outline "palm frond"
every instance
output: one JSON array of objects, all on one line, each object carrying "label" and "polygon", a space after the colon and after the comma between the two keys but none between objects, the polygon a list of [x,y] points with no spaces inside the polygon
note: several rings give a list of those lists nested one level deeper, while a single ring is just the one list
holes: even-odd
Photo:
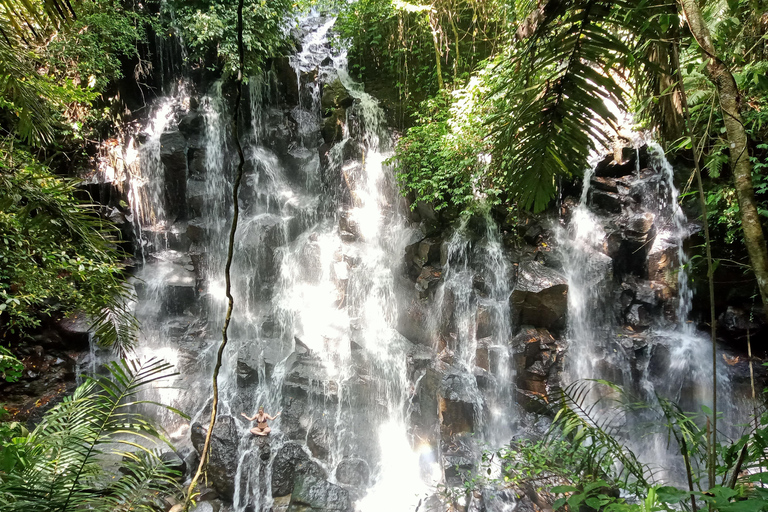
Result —
[{"label": "palm frond", "polygon": [[590,153],[599,148],[610,146],[617,127],[616,110],[626,110],[626,99],[633,80],[629,80],[648,62],[638,50],[638,41],[649,28],[647,14],[670,4],[669,0],[643,0],[639,2],[596,0],[574,0],[565,2],[550,1],[541,4],[525,21],[524,37],[513,47],[509,57],[498,64],[493,93],[496,113],[489,118],[496,150],[494,154],[495,178],[522,207],[539,211],[545,209],[555,192],[558,179],[581,173],[587,167]]},{"label": "palm frond", "polygon": [[593,1],[573,2],[568,9],[559,9],[547,14],[546,20],[538,25],[532,36],[518,45],[516,58],[500,65],[494,93],[502,99],[497,114],[490,119],[496,144],[495,160],[500,180],[512,189],[507,191],[526,209],[543,210],[554,195],[557,178],[570,176],[586,168],[590,151],[601,145],[608,145],[617,122],[615,114],[606,106],[610,102],[622,108],[625,104],[624,92],[616,77],[616,68],[632,54],[630,48],[609,27],[616,9],[622,9],[624,2]]},{"label": "palm frond", "polygon": [[0,33],[7,44],[12,45],[20,41],[28,45],[40,41],[49,34],[76,17],[75,11],[69,0],[0,0]]},{"label": "palm frond", "polygon": [[31,61],[23,54],[12,49],[8,42],[0,38],[0,106],[10,109],[17,118],[16,130],[22,140],[31,143],[41,143],[50,142],[53,134],[53,128],[49,106],[46,100],[48,96],[45,79],[36,72]]},{"label": "palm frond", "polygon": [[[175,374],[169,364],[159,359],[154,358],[142,362],[125,360],[108,364],[110,376],[90,378],[71,395],[46,413],[41,422],[30,435],[21,440],[24,456],[15,469],[0,480],[0,496],[9,497],[0,509],[12,511],[31,510],[68,512],[72,510],[89,509],[97,499],[112,499],[110,503],[120,505],[113,509],[103,508],[99,510],[129,510],[121,506],[132,503],[140,509],[153,497],[141,497],[141,493],[146,491],[153,496],[158,488],[168,488],[168,479],[174,475],[162,468],[155,454],[140,441],[167,442],[153,424],[136,410],[142,404],[159,404],[139,399],[138,394],[150,384]],[[98,484],[102,469],[99,461],[106,455],[131,458],[130,478],[123,478],[106,486]],[[144,453],[128,455],[138,448]],[[142,481],[142,477],[149,477],[151,481]]]},{"label": "palm frond", "polygon": [[178,494],[181,490],[178,479],[181,475],[177,470],[169,469],[155,452],[141,452],[137,454],[127,454],[127,462],[124,462],[121,469],[124,474],[120,479],[111,483],[105,496],[92,499],[85,507],[89,510],[108,512],[118,512],[141,511],[154,512],[164,505],[158,497]]},{"label": "palm frond", "polygon": [[[614,478],[622,480],[625,488],[636,486],[648,488],[652,483],[653,475],[649,467],[641,462],[634,453],[620,442],[623,424],[618,421],[618,411],[623,411],[626,403],[612,399],[609,405],[605,403],[609,398],[591,399],[596,384],[616,393],[621,397],[625,396],[619,387],[606,381],[580,380],[558,390],[551,397],[553,404],[559,408],[547,437],[566,437],[575,449],[582,449],[584,454],[578,470],[581,474],[592,479],[603,479],[609,477],[600,469],[618,464],[620,468]],[[602,414],[604,410],[613,411],[613,414]]]}]

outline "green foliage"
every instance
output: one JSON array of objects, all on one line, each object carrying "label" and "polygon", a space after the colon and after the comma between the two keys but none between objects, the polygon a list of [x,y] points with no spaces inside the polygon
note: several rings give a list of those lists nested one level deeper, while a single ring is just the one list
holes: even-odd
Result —
[{"label": "green foliage", "polygon": [[58,178],[27,154],[19,150],[0,149],[0,242],[4,250],[0,253],[0,314],[2,318],[2,335],[18,335],[39,325],[43,317],[81,312],[95,319],[103,343],[118,343],[118,347],[125,349],[132,344],[133,339],[123,327],[134,322],[127,309],[128,293],[123,283],[124,277],[120,259],[122,254],[117,247],[114,228],[74,197],[76,182]]},{"label": "green foliage", "polygon": [[[354,2],[342,2],[335,29],[343,45],[349,48],[348,54],[351,71],[377,90],[396,91],[399,104],[404,114],[400,122],[403,127],[410,126],[422,102],[437,94],[440,81],[460,86],[478,65],[496,52],[506,37],[508,3],[497,0],[458,2],[443,0],[428,2],[393,0],[358,0]],[[438,80],[436,57],[441,61],[441,75]]]},{"label": "green foliage", "polygon": [[569,178],[587,168],[590,152],[601,146],[610,147],[617,123],[616,115],[609,106],[626,107],[627,87],[631,87],[630,75],[639,72],[638,52],[632,45],[633,40],[642,36],[646,28],[639,13],[650,14],[655,5],[653,1],[631,2],[584,1],[565,4],[551,3],[533,13],[533,21],[526,28],[528,34],[510,47],[499,61],[491,87],[497,107],[488,121],[494,136],[494,171],[506,186],[508,192],[524,209],[543,210],[554,196],[558,178]]},{"label": "green foliage", "polygon": [[[553,397],[558,411],[547,435],[539,443],[525,440],[497,453],[502,461],[503,483],[516,488],[531,485],[557,497],[552,504],[553,510],[597,510],[609,512],[641,512],[690,510],[694,499],[699,510],[711,505],[712,509],[733,512],[750,512],[768,509],[768,491],[754,482],[768,482],[768,467],[765,463],[765,450],[768,446],[768,412],[762,414],[759,424],[737,440],[717,445],[716,479],[722,484],[709,488],[705,483],[708,469],[707,428],[701,420],[701,414],[685,413],[673,402],[658,396],[653,404],[633,401],[616,385],[603,381],[581,381],[570,385]],[[629,437],[623,417],[638,411],[644,414],[655,413],[652,424],[643,424],[644,433],[666,434],[669,442],[678,449],[694,490],[681,489],[667,483],[658,483],[651,467],[639,463],[634,453],[621,442]],[[599,387],[598,394],[606,398],[595,400],[591,398]]]},{"label": "green foliage", "polygon": [[[189,58],[193,66],[217,67],[211,62],[210,57],[215,55],[225,73],[236,74],[238,70],[237,23],[237,3],[220,0],[199,0],[195,2],[186,2],[178,0],[171,3],[174,18],[173,29],[177,31],[190,52]],[[284,36],[284,29],[294,4],[289,0],[247,0],[244,5],[243,16],[244,31],[243,36],[246,69],[245,76],[250,76],[260,71],[268,58],[277,57],[288,48]]]},{"label": "green foliage", "polygon": [[0,346],[0,379],[1,379],[7,382],[16,382],[21,376],[24,366],[7,348]]},{"label": "green foliage", "polygon": [[[77,18],[69,14],[69,7],[63,11],[52,6],[59,3],[52,0],[41,2],[24,0],[10,9],[14,12],[23,12],[18,19],[37,20],[8,32],[3,28],[5,37],[0,39],[0,123],[7,131],[15,133],[26,143],[50,145],[54,140],[54,130],[66,124],[78,132],[84,124],[100,120],[103,112],[91,109],[91,104],[110,82],[122,76],[122,59],[138,57],[137,46],[146,39],[146,29],[151,23],[151,18],[144,4],[136,4],[137,10],[126,9],[118,0],[101,0],[77,4]],[[140,63],[135,73],[139,75],[148,70]],[[2,5],[17,4],[16,0],[8,0]]]},{"label": "green foliage", "polygon": [[77,12],[77,19],[72,21],[63,33],[59,34],[46,45],[44,55],[48,68],[48,74],[58,79],[64,77],[95,91],[103,91],[109,83],[123,77],[121,59],[139,57],[138,46],[148,39],[147,29],[153,24],[146,5],[137,6],[137,10],[126,9],[119,0],[96,0],[81,4]]},{"label": "green foliage", "polygon": [[[142,446],[143,442],[165,441],[162,435],[146,418],[136,411],[137,406],[144,404],[170,408],[136,398],[139,392],[152,383],[172,375],[168,364],[155,358],[144,362],[128,361],[115,362],[107,365],[111,376],[90,378],[71,395],[47,412],[38,426],[30,433],[17,424],[3,424],[0,428],[0,511],[51,511],[66,512],[78,510],[110,511],[157,510],[159,493],[169,495],[178,491],[177,472],[166,467],[156,453]],[[124,459],[122,474],[108,475],[103,463],[120,458]]]},{"label": "green foliage", "polygon": [[18,44],[22,42],[27,44],[37,42],[52,32],[66,25],[66,23],[75,17],[75,13],[70,2],[66,0],[1,0],[0,5],[0,33],[8,45]]},{"label": "green foliage", "polygon": [[487,178],[487,148],[480,129],[482,125],[477,119],[482,112],[475,103],[480,89],[468,87],[457,91],[451,96],[444,94],[424,102],[416,123],[398,142],[393,162],[403,194],[413,193],[415,200],[430,203],[439,211],[447,207],[457,207],[464,213],[470,213],[483,201],[485,205],[498,203],[499,190],[495,189]]}]

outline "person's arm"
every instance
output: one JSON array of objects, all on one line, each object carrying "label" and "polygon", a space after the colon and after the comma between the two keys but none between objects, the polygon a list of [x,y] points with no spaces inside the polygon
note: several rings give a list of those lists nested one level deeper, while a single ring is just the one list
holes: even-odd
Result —
[{"label": "person's arm", "polygon": [[275,420],[277,417],[281,415],[281,411],[274,416],[275,417],[268,415],[267,414],[267,418],[270,420]]},{"label": "person's arm", "polygon": [[244,412],[240,414],[250,421],[254,421],[256,417],[256,415],[252,416],[254,417],[248,417]]}]

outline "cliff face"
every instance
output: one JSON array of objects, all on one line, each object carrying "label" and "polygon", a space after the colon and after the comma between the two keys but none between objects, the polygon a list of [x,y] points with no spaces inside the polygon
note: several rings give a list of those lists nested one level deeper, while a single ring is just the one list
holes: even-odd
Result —
[{"label": "cliff face", "polygon": [[[619,162],[607,156],[587,176],[581,197],[565,197],[556,208],[540,216],[515,216],[498,209],[472,217],[442,216],[423,203],[412,208],[398,195],[391,169],[384,163],[393,145],[384,110],[346,74],[344,56],[332,52],[326,34],[333,20],[320,17],[303,21],[301,51],[291,58],[278,60],[264,77],[251,79],[243,132],[247,158],[233,271],[234,315],[221,383],[223,411],[218,421],[210,464],[211,486],[235,510],[345,510],[385,499],[396,510],[415,509],[414,496],[435,495],[435,484],[460,485],[466,472],[477,470],[484,447],[495,449],[515,438],[541,436],[549,425],[551,391],[582,378],[606,379],[644,398],[659,392],[694,410],[707,401],[707,340],[687,320],[695,317],[684,269],[686,240],[696,231],[679,210],[671,169],[652,147],[626,148]],[[223,264],[232,209],[231,190],[235,158],[231,137],[232,96],[228,83],[216,82],[211,87],[187,83],[156,103],[152,114],[120,156],[118,171],[102,178],[101,189],[121,188],[123,229],[135,238],[137,316],[143,326],[139,354],[165,357],[181,371],[171,389],[158,389],[153,398],[188,412],[193,421],[158,418],[173,435],[182,459],[192,464],[208,424],[211,368],[223,319]],[[254,440],[239,412],[253,413],[259,404],[272,414],[282,411],[268,440]],[[725,350],[722,374],[727,376],[727,393],[742,394],[748,362]],[[518,499],[506,491],[488,490],[475,498],[487,509]],[[735,320],[722,331],[739,334],[744,325]]]}]

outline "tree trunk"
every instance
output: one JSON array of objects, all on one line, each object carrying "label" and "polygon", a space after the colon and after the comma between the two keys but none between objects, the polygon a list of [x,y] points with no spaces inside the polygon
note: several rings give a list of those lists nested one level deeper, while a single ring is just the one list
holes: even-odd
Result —
[{"label": "tree trunk", "polygon": [[756,277],[766,315],[768,315],[768,250],[757,209],[751,174],[752,170],[747,147],[747,137],[739,110],[739,91],[733,75],[721,60],[717,58],[709,30],[704,22],[697,0],[680,0],[692,34],[698,43],[705,59],[707,59],[707,73],[718,92],[728,139],[730,143],[731,165],[734,177],[734,183],[740,211],[742,229],[752,268]]},{"label": "tree trunk", "polygon": [[433,14],[432,8],[427,13],[433,40],[436,64],[436,71],[438,86],[441,91],[445,88],[442,76],[441,59],[441,55],[439,41],[438,23]]}]

